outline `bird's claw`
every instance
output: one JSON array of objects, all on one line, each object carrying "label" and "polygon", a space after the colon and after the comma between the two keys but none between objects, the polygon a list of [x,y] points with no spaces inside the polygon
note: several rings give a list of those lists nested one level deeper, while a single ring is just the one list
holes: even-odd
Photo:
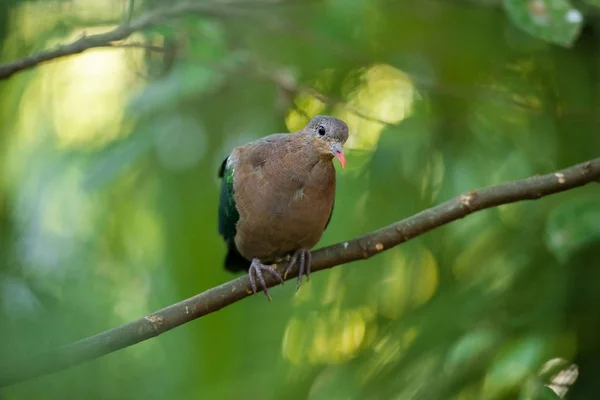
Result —
[{"label": "bird's claw", "polygon": [[310,278],[311,266],[311,254],[309,250],[301,249],[296,251],[289,262],[287,267],[284,273],[284,279],[286,279],[288,274],[292,270],[296,263],[298,263],[298,274],[296,290],[298,290],[300,286],[302,280],[302,276],[306,274],[307,282]]},{"label": "bird's claw", "polygon": [[278,273],[272,265],[267,265],[263,264],[256,258],[252,260],[249,270],[249,277],[253,292],[255,295],[257,292],[257,285],[256,280],[257,280],[266,296],[269,301],[272,301],[265,281],[263,275],[262,271],[267,271],[273,276],[283,285],[284,281],[280,274]]}]

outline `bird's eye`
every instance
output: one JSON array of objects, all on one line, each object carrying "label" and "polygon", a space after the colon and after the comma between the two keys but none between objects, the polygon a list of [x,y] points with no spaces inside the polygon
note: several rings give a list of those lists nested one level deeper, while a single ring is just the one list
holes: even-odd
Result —
[{"label": "bird's eye", "polygon": [[318,127],[318,131],[319,135],[324,136],[326,132],[325,126],[321,125]]}]

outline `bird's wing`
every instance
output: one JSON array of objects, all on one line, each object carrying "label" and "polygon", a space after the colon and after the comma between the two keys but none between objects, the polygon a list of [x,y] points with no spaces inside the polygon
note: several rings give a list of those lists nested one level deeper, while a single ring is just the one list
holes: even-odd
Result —
[{"label": "bird's wing", "polygon": [[236,232],[236,224],[239,219],[239,214],[236,203],[234,189],[234,179],[243,179],[252,169],[252,165],[245,165],[255,161],[254,159],[261,160],[269,156],[279,146],[288,138],[288,134],[274,134],[236,148],[223,161],[219,169],[218,176],[222,181],[219,205],[219,233],[223,236],[225,240],[234,239]]},{"label": "bird's wing", "polygon": [[239,219],[239,214],[236,206],[233,188],[233,182],[234,166],[227,162],[231,156],[230,154],[221,164],[218,175],[222,182],[219,202],[218,215],[218,229],[219,233],[223,238],[227,246],[227,255],[225,261],[225,265],[226,269],[235,272],[248,269],[248,261],[243,258],[239,253],[235,245],[236,225]]},{"label": "bird's wing", "polygon": [[334,201],[331,206],[331,210],[327,221],[323,230],[324,231],[326,230],[331,220],[333,213],[335,202],[336,201]]},{"label": "bird's wing", "polygon": [[231,165],[228,165],[229,155],[222,163],[219,172],[219,177],[222,179],[219,203],[219,214],[218,225],[219,233],[226,241],[235,237],[236,229],[236,224],[239,219],[239,214],[236,207],[233,189],[233,174],[234,170]]},{"label": "bird's wing", "polygon": [[245,169],[243,165],[239,165],[239,159],[241,154],[257,157],[264,157],[265,153],[269,153],[273,151],[273,147],[286,140],[287,134],[274,134],[237,148],[227,157],[223,161],[218,172],[218,177],[222,179],[218,213],[218,231],[225,241],[228,248],[228,252],[225,262],[225,267],[233,272],[248,269],[248,261],[241,256],[235,244],[235,237],[237,233],[236,225],[240,218],[234,194],[234,182],[236,169],[240,168]]}]

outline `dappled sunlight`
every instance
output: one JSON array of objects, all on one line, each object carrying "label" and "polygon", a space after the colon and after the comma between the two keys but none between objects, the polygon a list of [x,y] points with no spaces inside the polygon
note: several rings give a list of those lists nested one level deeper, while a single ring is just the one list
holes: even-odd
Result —
[{"label": "dappled sunlight", "polygon": [[[65,32],[65,26],[59,25],[63,23],[85,21],[91,18],[96,21],[111,21],[118,22],[124,9],[120,2],[112,0],[85,0],[55,1],[51,0],[41,2],[22,2],[12,10],[10,21],[12,37],[7,40],[8,48],[3,48],[4,52],[13,53],[18,51],[17,47],[20,41],[32,42],[37,40],[42,36],[47,41],[51,35],[57,38]],[[89,27],[84,31],[88,34],[94,31],[95,27]],[[79,32],[78,37],[84,32]],[[77,25],[86,25],[82,23]]]},{"label": "dappled sunlight", "polygon": [[343,309],[335,308],[323,313],[311,313],[305,320],[294,317],[288,322],[282,342],[282,352],[284,357],[292,363],[297,365],[307,362],[314,365],[342,363],[356,356],[364,344],[368,324],[373,320],[374,314],[369,308],[363,307],[355,309]]},{"label": "dappled sunlight", "polygon": [[[346,121],[350,130],[350,134],[347,144],[348,149],[367,150],[373,150],[385,125],[377,120],[392,124],[398,123],[408,115],[412,105],[414,93],[413,85],[408,75],[389,65],[381,64],[370,67],[362,73],[360,85],[349,94],[347,101],[343,107],[338,104],[333,104],[334,115]],[[327,107],[321,100],[305,92],[296,97],[295,104],[298,110],[291,110],[286,117],[286,124],[291,131],[300,129],[308,122],[308,118],[321,112]],[[325,72],[323,82],[317,82],[316,87],[325,90],[328,86]]]},{"label": "dappled sunlight", "polygon": [[361,83],[350,95],[347,104],[352,109],[342,108],[338,110],[339,116],[351,126],[353,135],[349,136],[348,145],[351,148],[367,150],[374,148],[385,125],[379,122],[365,119],[355,113],[351,109],[355,110],[368,117],[389,123],[396,124],[406,117],[410,111],[414,97],[413,85],[409,77],[399,70],[389,65],[382,64],[373,66],[367,69],[362,76]]},{"label": "dappled sunlight", "polygon": [[[123,112],[135,73],[127,62],[130,54],[121,49],[107,49],[91,51],[41,68],[27,86],[20,100],[13,133],[10,140],[12,150],[3,167],[7,173],[6,179],[14,191],[19,218],[25,233],[22,243],[22,255],[28,265],[53,269],[66,266],[66,258],[73,256],[76,249],[96,234],[100,204],[83,188],[84,172],[83,163],[73,159],[69,161],[66,153],[61,152],[61,148],[102,144],[115,139],[122,131]],[[55,130],[47,129],[51,120]],[[80,32],[69,37],[76,39]]]},{"label": "dappled sunlight", "polygon": [[[110,18],[119,19],[122,15],[125,8],[122,2],[115,0],[70,0],[69,2],[63,3],[63,11],[82,18],[92,19],[93,18],[106,20]],[[140,3],[132,2],[135,8],[139,8]]]},{"label": "dappled sunlight", "polygon": [[437,289],[438,281],[438,267],[435,259],[429,250],[421,246],[414,252],[397,249],[390,250],[388,255],[387,271],[380,284],[374,288],[374,294],[377,298],[377,309],[380,314],[391,319],[397,319],[412,308],[422,306],[431,298]]},{"label": "dappled sunlight", "polygon": [[381,335],[372,343],[372,350],[367,360],[361,369],[361,382],[366,383],[373,379],[387,367],[400,361],[405,353],[410,347],[418,336],[418,332],[414,327],[409,327],[399,335],[386,333]]},{"label": "dappled sunlight", "polygon": [[292,317],[288,322],[283,336],[282,345],[282,351],[284,358],[295,365],[299,365],[303,363],[306,357],[306,351],[308,347],[308,343],[307,342],[308,336],[304,326],[306,324],[297,317]]},{"label": "dappled sunlight", "polygon": [[[13,37],[8,41],[9,45],[9,49],[4,49],[10,53],[18,51],[16,47],[18,44],[18,40],[33,41],[38,38],[40,34],[50,32],[55,26],[62,13],[61,7],[66,2],[58,1],[49,1],[44,3],[36,2],[25,2],[15,9],[14,9],[10,20],[13,26]],[[15,48],[10,48],[11,43]]]},{"label": "dappled sunlight", "polygon": [[320,114],[325,110],[326,106],[322,101],[308,93],[300,93],[294,99],[297,109],[290,110],[285,119],[286,125],[291,132],[296,131],[301,129],[309,122],[311,117]]},{"label": "dappled sunlight", "polygon": [[[177,2],[110,0],[9,0],[0,7],[1,36],[0,161],[0,322],[0,353],[10,373],[22,358],[108,331],[97,344],[115,353],[2,390],[8,399],[110,398],[308,399],[534,399],[540,388],[564,390],[552,382],[560,377],[582,393],[597,367],[597,328],[599,223],[598,186],[592,184],[532,201],[516,201],[597,179],[596,161],[563,171],[559,169],[597,158],[600,99],[594,53],[600,39],[583,31],[584,25],[566,21],[578,15],[589,25],[599,16],[556,3],[546,25],[527,26],[530,2],[448,2],[315,2],[289,7],[280,4]],[[341,242],[335,251],[314,252],[316,272],[296,290],[295,278],[273,288],[271,303],[260,293],[246,293],[248,262],[235,274],[224,268],[227,244],[220,235],[224,217],[235,231],[233,206],[219,214],[219,203],[232,203],[216,173],[233,148],[273,133],[299,131],[317,114],[338,116],[348,124],[347,169],[336,162],[335,206],[331,222],[313,250]],[[269,158],[252,156],[257,189],[240,201],[244,181],[237,178],[233,197],[238,214],[248,202],[266,201],[276,220],[295,206],[277,203],[276,192],[294,186],[299,175],[287,165],[273,188],[259,166]],[[470,190],[553,172],[546,177],[475,193]],[[314,213],[309,211],[296,220],[310,228]],[[74,41],[87,49],[53,51]],[[89,37],[110,31],[111,42]],[[461,201],[429,209],[459,195]],[[278,236],[266,224],[263,237]],[[548,373],[550,359],[561,363]],[[124,324],[125,336],[111,329]],[[265,157],[280,157],[281,148]],[[565,26],[551,30],[557,20]],[[132,346],[126,344],[157,335]]]},{"label": "dappled sunlight", "polygon": [[[143,50],[132,48],[97,48],[44,65],[37,70],[19,100],[18,121],[20,134],[37,138],[38,124],[48,124],[49,120],[54,126],[53,134],[57,137],[56,146],[70,148],[100,146],[128,132],[123,127],[125,109],[133,90],[142,82],[139,75],[144,70]],[[51,30],[65,13],[74,18],[92,13],[99,19],[117,18],[122,10],[116,3],[103,1],[25,3],[16,9],[12,22],[17,28],[3,49],[5,55],[17,53],[19,41],[42,34]],[[76,40],[85,35],[93,35],[113,29],[116,25],[106,25],[76,29],[67,34],[59,30],[45,37],[44,48],[50,48]],[[142,35],[134,34],[128,40],[133,42],[140,41]]]},{"label": "dappled sunlight", "polygon": [[346,287],[343,281],[344,274],[342,269],[333,269],[329,274],[326,284],[326,288],[321,296],[321,301],[323,305],[330,305],[340,301],[344,298]]},{"label": "dappled sunlight", "polygon": [[308,352],[308,359],[312,364],[329,363],[341,363],[351,358],[356,354],[363,342],[365,336],[366,326],[366,322],[370,319],[368,309],[348,310],[339,310],[335,309],[327,313],[321,314],[316,318],[315,324],[313,340]]},{"label": "dappled sunlight", "polygon": [[[139,79],[136,75],[140,71],[143,54],[141,49],[95,49],[53,65],[43,71],[39,79],[43,80],[40,96],[50,102],[54,124],[59,146],[74,147],[91,144],[100,146],[124,133],[122,127],[124,115],[128,98]],[[112,27],[95,28],[94,32],[102,32]],[[84,32],[75,32],[71,38],[76,38]],[[87,29],[86,33],[94,33]]]},{"label": "dappled sunlight", "polygon": [[[3,102],[1,115],[9,117],[3,126],[7,157],[0,160],[2,195],[12,206],[11,218],[18,230],[12,255],[27,280],[10,279],[0,275],[0,293],[12,296],[10,301],[2,301],[14,314],[28,317],[41,310],[40,325],[45,318],[57,317],[44,299],[52,298],[56,305],[85,297],[79,308],[72,306],[73,319],[62,326],[50,327],[48,333],[61,330],[67,338],[84,324],[107,318],[110,326],[122,323],[150,312],[151,279],[147,272],[156,265],[164,249],[163,232],[147,190],[138,186],[132,196],[125,194],[133,189],[131,181],[123,181],[112,197],[109,193],[90,189],[86,184],[90,162],[94,160],[93,152],[130,133],[132,124],[125,115],[130,97],[142,82],[139,75],[144,69],[142,50],[127,48],[105,48],[90,50],[80,54],[43,65],[28,76],[18,77],[8,82],[4,93],[16,101],[17,106]],[[62,6],[46,3],[37,8],[27,3],[17,10],[13,22],[23,29],[15,31],[3,53],[10,54],[17,51],[11,44],[50,29],[62,15],[59,10],[68,3],[60,2]],[[77,39],[83,35],[91,35],[113,29],[114,24],[76,30],[68,34],[54,32],[46,37],[44,47],[49,48]],[[101,10],[109,2],[95,2],[94,10],[72,3],[72,16],[81,11],[93,11],[99,19],[110,17]],[[134,349],[131,355],[138,357],[152,349],[157,350],[155,344]],[[121,11],[113,2],[110,13],[118,16]],[[143,36],[135,34],[129,40],[140,41]]]}]

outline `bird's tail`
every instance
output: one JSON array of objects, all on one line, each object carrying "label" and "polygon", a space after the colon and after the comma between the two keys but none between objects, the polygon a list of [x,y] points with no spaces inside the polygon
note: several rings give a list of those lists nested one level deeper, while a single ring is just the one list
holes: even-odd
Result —
[{"label": "bird's tail", "polygon": [[238,251],[234,243],[228,243],[228,249],[227,254],[224,263],[225,269],[231,272],[236,273],[242,271],[247,271],[250,265],[250,261],[246,260]]}]

